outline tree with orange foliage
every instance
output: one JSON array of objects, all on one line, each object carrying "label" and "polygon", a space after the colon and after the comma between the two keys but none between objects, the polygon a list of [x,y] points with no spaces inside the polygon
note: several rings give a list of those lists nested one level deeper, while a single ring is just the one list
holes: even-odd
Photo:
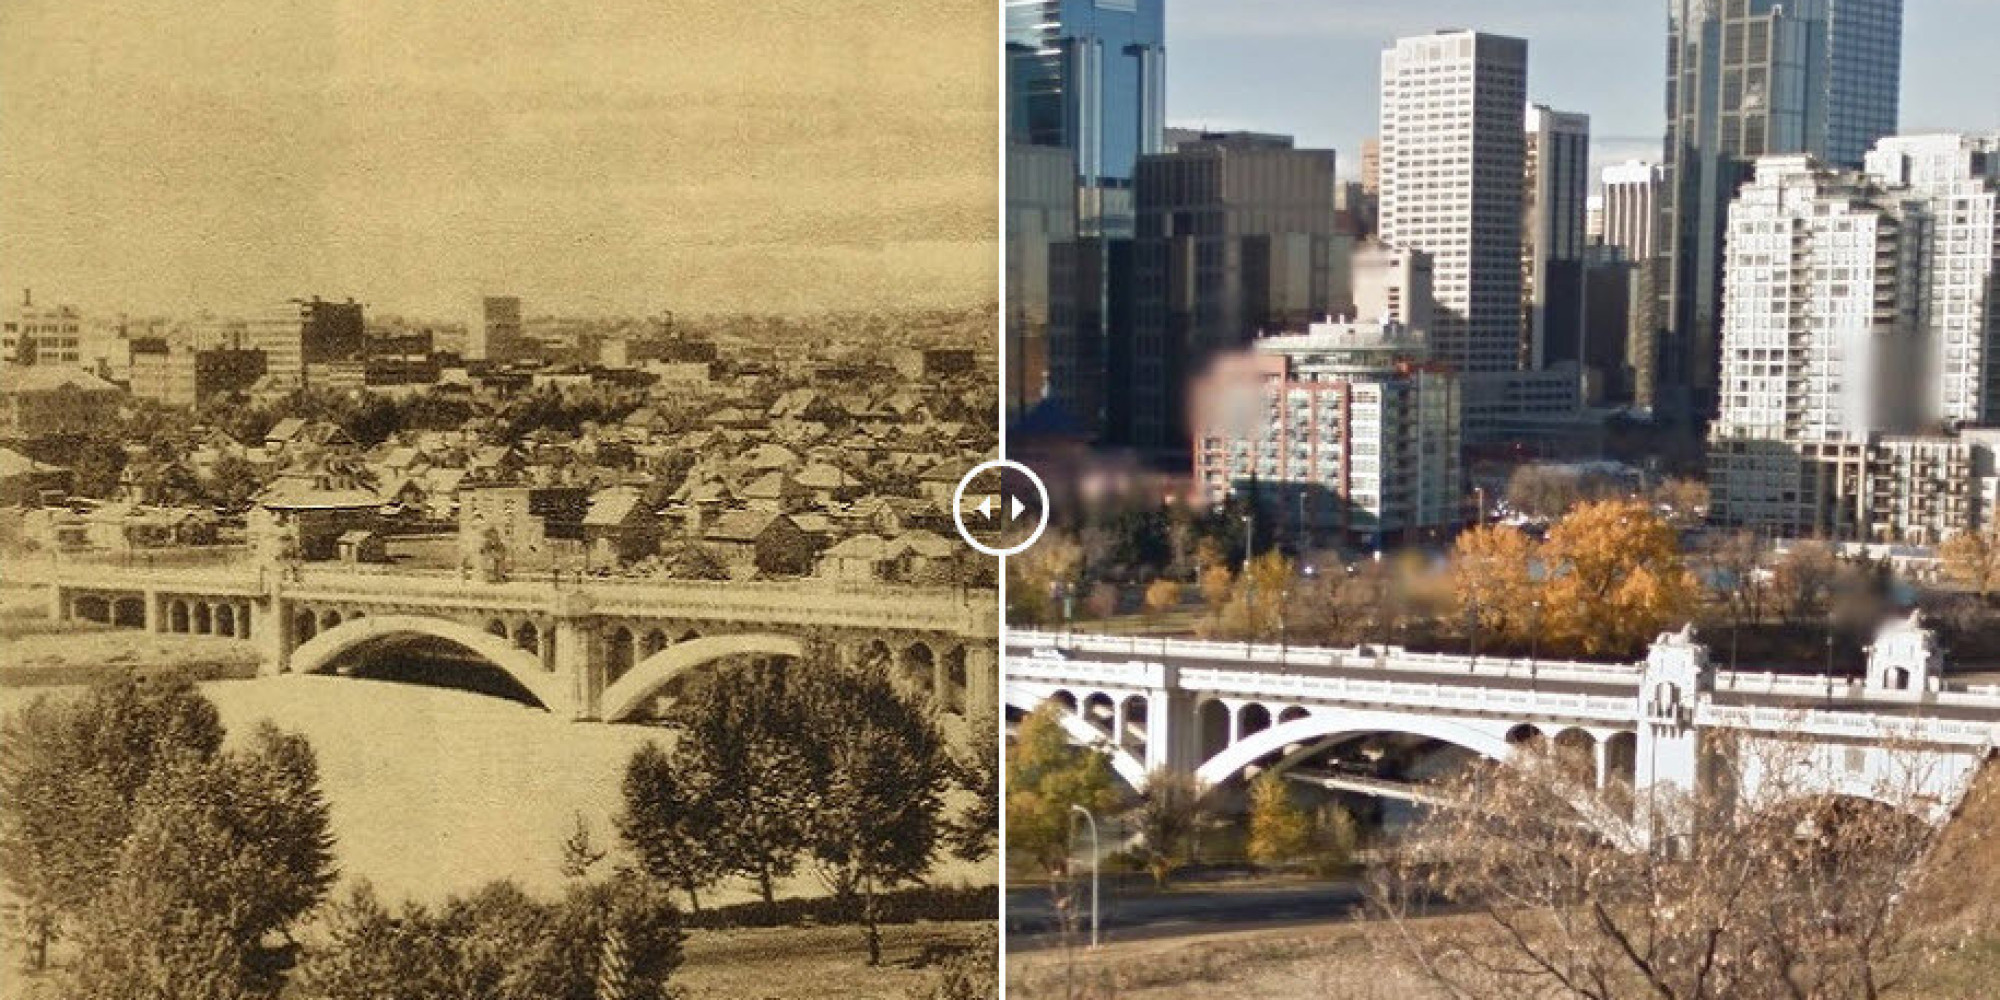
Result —
[{"label": "tree with orange foliage", "polygon": [[1698,586],[1680,551],[1675,530],[1644,503],[1625,499],[1581,503],[1551,530],[1540,554],[1547,578],[1542,587],[1540,624],[1553,647],[1593,655],[1636,655],[1660,630],[1683,623],[1697,604]]},{"label": "tree with orange foliage", "polygon": [[1475,622],[1482,633],[1498,643],[1523,640],[1530,625],[1526,611],[1535,596],[1535,583],[1529,570],[1534,554],[1534,543],[1524,532],[1510,525],[1500,524],[1476,527],[1461,534],[1456,541],[1449,574],[1452,591],[1461,621]]},{"label": "tree with orange foliage", "polygon": [[1985,531],[1966,531],[1955,534],[1946,540],[1938,551],[1946,576],[1963,584],[1973,591],[1983,600],[1988,600],[1994,591],[2000,588],[2000,531],[1990,529]]}]

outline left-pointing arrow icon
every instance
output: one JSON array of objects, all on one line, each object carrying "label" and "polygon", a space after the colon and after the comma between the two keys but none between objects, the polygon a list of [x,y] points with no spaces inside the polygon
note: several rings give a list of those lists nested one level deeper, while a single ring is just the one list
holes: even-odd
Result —
[{"label": "left-pointing arrow icon", "polygon": [[981,501],[974,509],[984,517],[990,520],[992,517],[992,512],[994,504],[994,498],[991,496],[986,496]]}]

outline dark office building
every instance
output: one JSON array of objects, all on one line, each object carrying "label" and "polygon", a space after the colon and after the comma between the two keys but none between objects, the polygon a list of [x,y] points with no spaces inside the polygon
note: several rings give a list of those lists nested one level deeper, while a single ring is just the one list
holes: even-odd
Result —
[{"label": "dark office building", "polygon": [[352,300],[341,302],[326,301],[316,297],[298,304],[302,329],[301,360],[306,364],[361,360],[365,355],[366,337],[363,305]]},{"label": "dark office building", "polygon": [[1175,152],[1141,157],[1136,176],[1136,227],[1132,250],[1129,340],[1115,323],[1107,356],[1120,361],[1123,377],[1111,382],[1107,409],[1123,415],[1118,442],[1160,453],[1186,453],[1186,388],[1217,353],[1241,347],[1260,333],[1299,329],[1348,303],[1343,301],[1349,237],[1339,234],[1335,204],[1335,156],[1332,150],[1299,150],[1286,137],[1220,133],[1182,144]]}]

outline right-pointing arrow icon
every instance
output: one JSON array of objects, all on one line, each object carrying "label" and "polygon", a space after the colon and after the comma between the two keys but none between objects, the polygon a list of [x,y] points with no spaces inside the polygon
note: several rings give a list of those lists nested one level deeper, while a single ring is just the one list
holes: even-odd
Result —
[{"label": "right-pointing arrow icon", "polygon": [[1008,520],[1018,519],[1026,507],[1019,498],[1009,496],[1009,511]]}]

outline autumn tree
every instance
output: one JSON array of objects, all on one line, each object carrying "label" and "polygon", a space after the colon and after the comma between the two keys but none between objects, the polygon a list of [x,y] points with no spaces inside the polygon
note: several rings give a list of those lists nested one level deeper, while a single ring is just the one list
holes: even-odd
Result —
[{"label": "autumn tree", "polygon": [[1312,828],[1310,818],[1294,799],[1285,779],[1275,771],[1267,771],[1253,780],[1250,786],[1249,836],[1247,851],[1251,860],[1267,865],[1300,859],[1307,855],[1312,845]]},{"label": "autumn tree", "polygon": [[1539,555],[1548,577],[1542,589],[1540,625],[1557,645],[1591,655],[1633,655],[1662,629],[1683,622],[1695,606],[1697,586],[1679,551],[1677,533],[1642,503],[1613,500],[1582,503],[1552,529]]},{"label": "autumn tree", "polygon": [[1082,548],[1075,540],[1066,535],[1050,531],[1026,551],[1005,560],[1005,567],[1008,574],[1009,622],[1020,624],[1048,624],[1060,620],[1064,610],[1058,594],[1076,586],[1082,566]]},{"label": "autumn tree", "polygon": [[1353,814],[1337,803],[1326,803],[1311,812],[1308,851],[1315,868],[1322,874],[1332,875],[1352,863],[1360,842],[1360,831]]},{"label": "autumn tree", "polygon": [[1287,623],[1285,618],[1286,606],[1296,581],[1294,563],[1273,549],[1253,558],[1244,572],[1232,580],[1227,599],[1209,625],[1212,634],[1234,638],[1263,639],[1277,636]]},{"label": "autumn tree", "polygon": [[1092,586],[1084,602],[1084,608],[1090,616],[1101,621],[1108,619],[1118,611],[1119,595],[1116,586],[1107,582],[1100,582]]},{"label": "autumn tree", "polygon": [[1538,587],[1530,572],[1535,555],[1533,541],[1519,529],[1507,524],[1479,526],[1460,534],[1455,544],[1449,570],[1452,589],[1462,617],[1470,626],[1499,642],[1512,643],[1524,639],[1530,624],[1527,611]]},{"label": "autumn tree", "polygon": [[1945,576],[1974,591],[1983,600],[1989,600],[1996,589],[2000,589],[2000,528],[1989,527],[1985,530],[1962,531],[1945,540],[1938,550]]},{"label": "autumn tree", "polygon": [[1082,806],[1095,812],[1107,811],[1118,803],[1114,777],[1105,755],[1094,749],[1071,745],[1059,719],[1062,706],[1047,702],[1023,719],[1007,755],[1006,844],[1009,854],[1033,859],[1053,869],[1068,855],[1072,806]]},{"label": "autumn tree", "polygon": [[1173,870],[1186,861],[1192,848],[1192,841],[1203,819],[1202,786],[1192,773],[1163,767],[1152,771],[1130,819],[1140,837],[1147,867],[1157,886],[1164,886]]},{"label": "autumn tree", "polygon": [[1169,579],[1162,578],[1153,582],[1146,587],[1143,597],[1143,606],[1149,616],[1161,616],[1179,606],[1182,586]]}]

